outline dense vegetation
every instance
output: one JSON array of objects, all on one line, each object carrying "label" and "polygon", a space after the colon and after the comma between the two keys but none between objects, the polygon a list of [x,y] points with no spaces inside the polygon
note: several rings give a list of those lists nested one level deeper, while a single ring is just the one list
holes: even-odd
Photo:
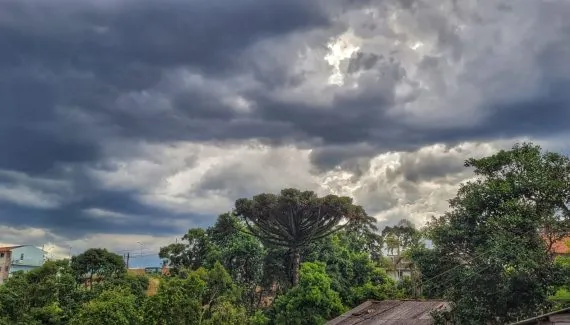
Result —
[{"label": "dense vegetation", "polygon": [[[502,324],[567,305],[570,294],[570,259],[554,256],[550,249],[551,242],[562,238],[570,228],[570,160],[563,155],[542,151],[536,145],[524,144],[485,158],[467,160],[466,167],[474,168],[476,179],[461,186],[447,213],[434,219],[420,231],[406,219],[379,232],[372,218],[349,198],[333,196],[318,197],[312,192],[287,189],[278,194],[262,194],[249,199],[238,200],[234,211],[220,215],[214,225],[206,229],[190,229],[180,241],[162,248],[159,255],[170,265],[170,275],[156,276],[160,282],[157,292],[148,292],[149,277],[129,275],[120,257],[103,249],[91,249],[69,260],[49,261],[42,267],[29,272],[16,274],[0,287],[0,324],[20,325],[51,324],[141,324],[156,325],[209,324],[321,324],[368,299],[445,298],[454,306],[451,316],[456,324]],[[387,275],[402,263],[408,263],[413,270],[410,277],[398,282]],[[425,238],[433,240],[432,249],[422,245]],[[383,253],[395,256],[388,260]]]}]

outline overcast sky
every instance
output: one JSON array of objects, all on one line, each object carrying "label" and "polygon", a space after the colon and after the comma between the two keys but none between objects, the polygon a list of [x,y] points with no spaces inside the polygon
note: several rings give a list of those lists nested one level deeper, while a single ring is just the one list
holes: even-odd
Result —
[{"label": "overcast sky", "polygon": [[0,244],[46,244],[54,254],[76,253],[88,247],[138,251],[142,242],[145,254],[151,254],[191,227],[211,225],[217,215],[230,210],[237,198],[292,187],[352,196],[384,225],[406,217],[420,225],[430,216],[444,212],[459,183],[472,176],[462,163],[467,157],[487,155],[521,140],[531,140],[549,149],[568,153],[568,130],[570,114],[570,1],[564,0],[212,0],[2,0],[0,8]]}]

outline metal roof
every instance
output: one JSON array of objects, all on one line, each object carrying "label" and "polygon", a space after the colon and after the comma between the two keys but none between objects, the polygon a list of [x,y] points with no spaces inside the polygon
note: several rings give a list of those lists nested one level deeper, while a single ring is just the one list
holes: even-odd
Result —
[{"label": "metal roof", "polygon": [[410,324],[421,325],[430,325],[434,323],[430,313],[435,310],[448,310],[450,307],[449,303],[441,300],[397,300],[375,301],[371,300],[364,303],[342,315],[326,323],[326,325],[388,325],[406,325]]},{"label": "metal roof", "polygon": [[570,307],[548,313],[544,314],[531,318],[513,323],[509,324],[512,325],[519,325],[534,324],[538,324],[543,320],[547,319],[551,316],[552,316],[565,313],[570,313]]}]

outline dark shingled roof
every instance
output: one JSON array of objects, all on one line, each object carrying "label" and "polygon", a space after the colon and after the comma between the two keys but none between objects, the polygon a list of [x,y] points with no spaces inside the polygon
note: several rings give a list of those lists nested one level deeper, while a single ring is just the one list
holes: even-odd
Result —
[{"label": "dark shingled roof", "polygon": [[421,325],[430,325],[434,323],[430,313],[435,310],[449,310],[450,306],[449,303],[441,300],[428,300],[424,301],[418,300],[397,300],[375,301],[370,300],[364,303],[342,315],[326,323],[326,325],[375,325],[379,324],[386,325],[406,325],[410,324]]}]

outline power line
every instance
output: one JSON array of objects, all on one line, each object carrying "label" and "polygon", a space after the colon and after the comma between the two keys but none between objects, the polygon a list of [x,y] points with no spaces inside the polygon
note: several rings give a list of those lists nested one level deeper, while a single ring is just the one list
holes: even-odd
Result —
[{"label": "power line", "polygon": [[[423,288],[424,285],[443,275],[448,273],[460,267],[465,266],[468,264],[460,264],[450,269],[440,273],[420,283],[420,288]],[[473,257],[474,260],[483,257],[488,253],[491,253],[490,249],[489,251],[484,251],[474,256]],[[520,236],[524,236],[536,231],[538,230],[536,229],[532,229],[523,233],[519,234]],[[484,269],[480,270],[479,273],[492,266],[492,264],[488,264],[490,265],[486,265]],[[449,282],[449,280],[440,284],[440,285]],[[501,230],[505,230],[504,228]],[[473,275],[475,274],[471,274],[471,276]]]}]

